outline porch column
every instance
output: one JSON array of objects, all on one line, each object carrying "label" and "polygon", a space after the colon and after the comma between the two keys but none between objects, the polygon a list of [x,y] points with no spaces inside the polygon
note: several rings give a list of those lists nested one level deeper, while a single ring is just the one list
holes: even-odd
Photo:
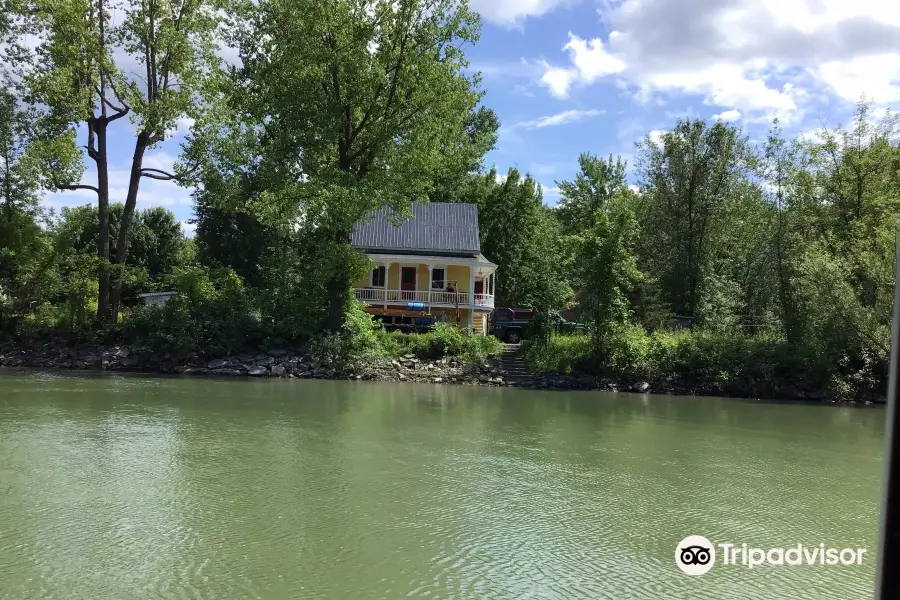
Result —
[{"label": "porch column", "polygon": [[427,301],[430,305],[432,298],[432,286],[433,268],[433,264],[427,264],[428,269],[427,292]]},{"label": "porch column", "polygon": [[385,279],[385,286],[383,291],[384,295],[384,303],[383,307],[386,311],[388,305],[387,304],[389,297],[390,293],[389,280],[389,275],[393,262],[386,262]]},{"label": "porch column", "polygon": [[475,273],[474,269],[470,264],[469,296],[470,307],[468,310],[468,328],[469,332],[474,332],[473,322],[474,322],[475,291],[474,283],[475,281]]}]

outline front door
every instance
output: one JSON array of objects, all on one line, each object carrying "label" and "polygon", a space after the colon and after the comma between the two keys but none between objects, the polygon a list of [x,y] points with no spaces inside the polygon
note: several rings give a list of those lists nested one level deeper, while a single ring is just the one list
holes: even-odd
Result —
[{"label": "front door", "polygon": [[401,267],[401,295],[403,300],[415,300],[416,281],[417,271],[416,267]]}]

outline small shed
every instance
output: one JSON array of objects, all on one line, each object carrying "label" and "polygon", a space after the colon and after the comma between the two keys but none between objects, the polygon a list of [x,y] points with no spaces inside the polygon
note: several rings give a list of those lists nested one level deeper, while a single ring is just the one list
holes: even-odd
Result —
[{"label": "small shed", "polygon": [[145,306],[158,305],[165,305],[171,296],[175,295],[178,292],[172,291],[165,292],[158,292],[139,294],[138,297],[142,299]]}]

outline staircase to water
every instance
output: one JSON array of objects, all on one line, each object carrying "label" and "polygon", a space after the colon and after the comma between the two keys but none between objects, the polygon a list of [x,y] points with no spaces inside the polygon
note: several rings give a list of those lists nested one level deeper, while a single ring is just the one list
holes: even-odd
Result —
[{"label": "staircase to water", "polygon": [[518,385],[527,384],[532,382],[532,376],[528,371],[520,354],[520,344],[504,344],[504,349],[502,359],[502,365],[505,372],[505,381],[512,385]]}]

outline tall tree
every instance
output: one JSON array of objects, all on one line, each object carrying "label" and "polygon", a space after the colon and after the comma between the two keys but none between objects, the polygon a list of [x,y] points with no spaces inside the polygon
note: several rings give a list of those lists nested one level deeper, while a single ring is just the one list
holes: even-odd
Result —
[{"label": "tall tree", "polygon": [[739,130],[720,122],[710,126],[700,119],[679,121],[671,132],[664,133],[659,143],[648,138],[639,144],[638,171],[641,203],[642,241],[641,258],[645,268],[659,280],[675,313],[696,317],[705,291],[703,285],[724,242],[733,202],[745,192],[741,187],[745,184],[750,165],[747,144]]},{"label": "tall tree", "polygon": [[584,152],[578,159],[580,169],[573,182],[557,182],[561,193],[561,199],[557,209],[557,215],[566,233],[570,234],[594,228],[596,213],[606,206],[614,196],[627,188],[626,179],[627,164],[619,156],[614,160],[611,154],[607,160]]},{"label": "tall tree", "polygon": [[463,47],[478,40],[479,19],[462,0],[337,0],[331,3],[314,0],[265,0],[243,6],[245,27],[238,36],[243,67],[227,100],[241,119],[234,119],[226,133],[220,123],[211,123],[194,138],[201,148],[189,155],[216,169],[222,162],[217,156],[233,145],[221,140],[223,134],[240,138],[254,132],[259,155],[250,157],[265,183],[261,201],[264,212],[290,219],[332,248],[327,266],[329,307],[326,327],[340,329],[352,277],[353,253],[349,243],[354,224],[370,210],[384,206],[407,212],[412,200],[423,200],[454,172],[463,174],[478,164],[491,139],[472,138],[472,120],[478,121],[479,77],[468,72]]},{"label": "tall tree", "polygon": [[[72,128],[85,127],[87,156],[96,166],[96,186],[61,177],[56,182],[60,189],[86,189],[97,193],[99,224],[99,283],[98,318],[115,322],[119,297],[118,284],[110,280],[109,259],[109,162],[108,129],[113,122],[129,115],[136,129],[127,193],[113,264],[125,265],[131,223],[136,206],[141,178],[176,179],[174,174],[143,166],[144,153],[164,139],[181,117],[193,113],[199,91],[217,67],[215,32],[218,22],[214,3],[201,0],[130,0],[114,4],[109,0],[76,0],[61,2],[54,0],[22,0],[20,10],[23,31],[39,41],[32,52],[18,55],[19,72],[31,98],[47,108],[49,121]],[[123,63],[138,64],[140,72],[124,70]],[[118,18],[110,18],[113,10]]]}]

